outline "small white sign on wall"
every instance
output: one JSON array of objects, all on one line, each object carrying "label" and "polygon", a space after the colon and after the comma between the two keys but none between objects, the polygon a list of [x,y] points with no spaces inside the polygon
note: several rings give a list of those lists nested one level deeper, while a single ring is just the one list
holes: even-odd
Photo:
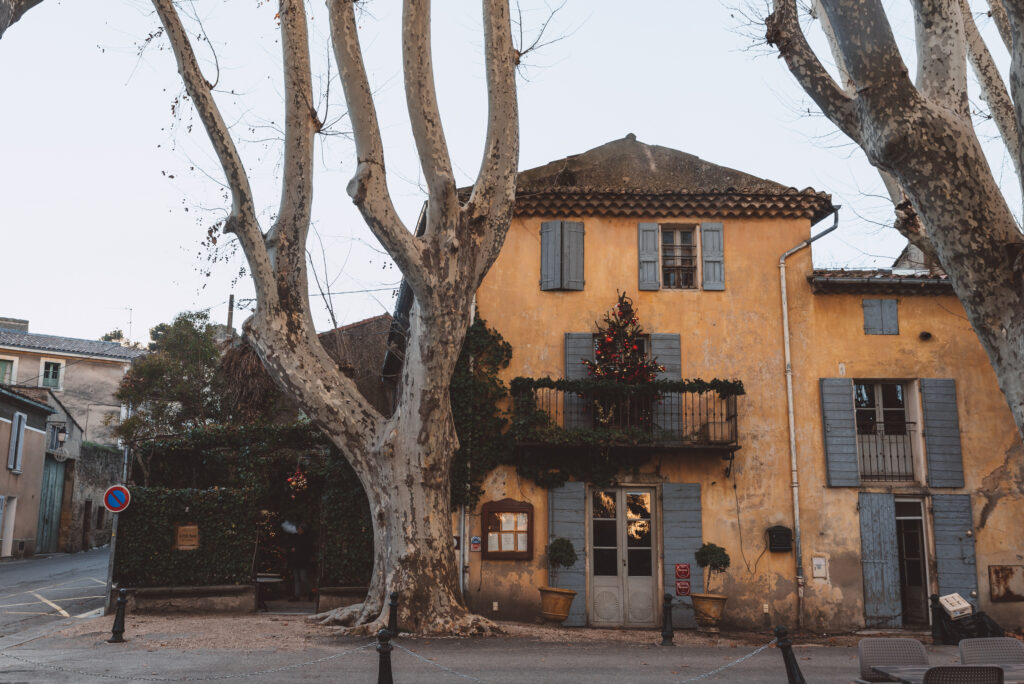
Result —
[{"label": "small white sign on wall", "polygon": [[819,579],[828,579],[828,565],[827,558],[823,556],[814,556],[812,559],[812,577]]}]

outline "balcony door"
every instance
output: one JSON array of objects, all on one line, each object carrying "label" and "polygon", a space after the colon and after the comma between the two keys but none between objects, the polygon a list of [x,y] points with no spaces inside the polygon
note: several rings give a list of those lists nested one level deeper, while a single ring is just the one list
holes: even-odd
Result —
[{"label": "balcony door", "polygon": [[656,555],[655,540],[654,489],[638,487],[616,487],[592,489],[589,505],[591,543],[589,564],[591,575],[588,608],[591,626],[656,627],[657,612]]}]

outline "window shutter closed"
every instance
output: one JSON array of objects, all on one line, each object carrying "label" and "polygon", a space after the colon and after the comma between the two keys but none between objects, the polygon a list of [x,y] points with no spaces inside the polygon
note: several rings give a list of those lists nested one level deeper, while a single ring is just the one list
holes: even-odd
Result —
[{"label": "window shutter closed", "polygon": [[11,430],[8,460],[8,468],[15,471],[21,471],[26,415],[21,413],[15,413],[11,423]]},{"label": "window shutter closed", "polygon": [[864,333],[871,335],[899,335],[898,316],[898,300],[892,299],[864,299],[862,302],[864,322]]},{"label": "window shutter closed", "polygon": [[567,626],[586,626],[586,578],[585,571],[587,552],[585,546],[586,515],[585,484],[581,482],[566,482],[560,488],[549,489],[549,541],[559,537],[568,539],[572,543],[577,555],[577,562],[569,568],[561,568],[557,574],[558,588],[569,589],[577,592],[570,607],[569,617],[562,623]]},{"label": "window shutter closed", "polygon": [[874,628],[902,628],[902,617],[895,509],[895,500],[892,494],[860,492],[859,497],[863,579],[866,626]]},{"label": "window shutter closed", "polygon": [[563,290],[584,290],[584,224],[580,222],[564,221],[562,225],[562,264],[561,284]]},{"label": "window shutter closed", "polygon": [[702,280],[702,285],[704,290],[720,291],[725,289],[724,274],[724,231],[722,222],[706,222],[701,224]]},{"label": "window shutter closed", "polygon": [[920,384],[922,399],[922,409],[929,485],[935,487],[964,487],[964,481],[955,382],[951,379],[921,379]]},{"label": "window shutter closed", "polygon": [[550,221],[541,223],[541,275],[540,282],[541,290],[556,290],[561,288],[561,251],[562,221]]},{"label": "window shutter closed", "polygon": [[[594,356],[593,333],[565,333],[565,357],[566,361],[565,372],[566,379],[580,379],[588,377],[587,367],[582,363],[582,359],[592,360]],[[564,429],[584,429],[592,427],[592,400],[582,397],[570,392],[564,392]]]},{"label": "window shutter closed", "polygon": [[898,314],[898,300],[894,299],[882,299],[881,304],[882,328],[882,334],[895,335],[899,335]]},{"label": "window shutter closed", "polygon": [[638,270],[639,278],[638,289],[642,291],[647,290],[660,290],[659,267],[659,223],[638,223],[638,253],[639,257]]},{"label": "window shutter closed", "polygon": [[845,378],[821,378],[820,383],[824,440],[828,485],[834,487],[850,486],[855,487],[860,485],[853,397],[853,387],[852,380]]},{"label": "window shutter closed", "polygon": [[973,593],[978,591],[974,536],[967,536],[973,529],[970,495],[935,494],[932,498],[933,525],[939,592],[939,596],[957,592],[970,601]]},{"label": "window shutter closed", "polygon": [[[673,380],[681,380],[681,343],[679,334],[654,333],[650,334],[651,349],[651,356],[661,365],[665,367],[665,371],[659,374],[658,379]],[[654,422],[656,427],[661,430],[676,433],[682,433],[682,402],[680,393],[671,393],[663,396],[654,408]]]},{"label": "window shutter closed", "polygon": [[[703,574],[695,562],[694,555],[702,544],[701,484],[683,483],[664,483],[662,487],[663,501],[663,516],[664,548],[663,561],[664,585],[667,593],[674,593],[675,581],[675,563],[689,563],[691,570],[691,593],[699,593],[703,591]],[[681,603],[673,613],[673,626],[680,628],[692,628],[696,626],[692,610],[682,610],[678,608],[692,608],[688,603]]]}]

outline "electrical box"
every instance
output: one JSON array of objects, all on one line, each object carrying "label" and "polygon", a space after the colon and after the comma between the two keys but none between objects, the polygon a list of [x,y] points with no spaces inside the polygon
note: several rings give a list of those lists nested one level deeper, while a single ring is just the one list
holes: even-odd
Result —
[{"label": "electrical box", "polygon": [[793,547],[792,532],[790,528],[782,526],[774,526],[769,528],[766,532],[768,539],[768,549],[773,552],[791,552]]},{"label": "electrical box", "polygon": [[939,597],[939,602],[942,607],[953,620],[971,615],[973,612],[973,608],[959,593],[955,593]]}]

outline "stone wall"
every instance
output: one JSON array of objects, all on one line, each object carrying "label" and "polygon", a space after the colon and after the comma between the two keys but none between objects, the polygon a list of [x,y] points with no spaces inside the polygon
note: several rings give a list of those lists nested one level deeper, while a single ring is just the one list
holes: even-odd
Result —
[{"label": "stone wall", "polygon": [[62,517],[61,536],[63,549],[67,552],[75,552],[104,545],[110,542],[112,516],[103,506],[102,497],[107,488],[122,481],[123,455],[119,449],[91,443],[83,443],[78,460],[68,462],[69,473],[73,462],[73,474],[66,475],[66,487],[72,487],[71,505]]}]

